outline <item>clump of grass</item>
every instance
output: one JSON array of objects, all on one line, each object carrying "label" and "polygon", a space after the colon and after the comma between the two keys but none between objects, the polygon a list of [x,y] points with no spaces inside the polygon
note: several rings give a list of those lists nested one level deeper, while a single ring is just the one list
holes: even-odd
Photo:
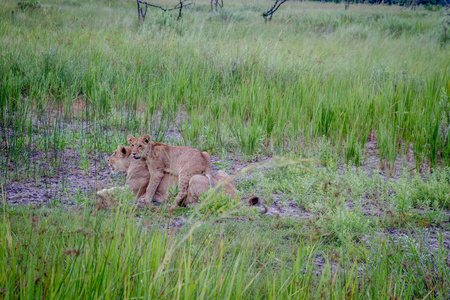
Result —
[{"label": "clump of grass", "polygon": [[361,211],[355,210],[349,210],[340,206],[335,209],[330,213],[325,215],[318,223],[326,231],[325,235],[334,239],[342,245],[349,244],[360,239],[365,235],[370,235],[373,230],[371,224],[372,220],[364,216]]},{"label": "clump of grass", "polygon": [[17,3],[17,7],[23,11],[27,10],[31,10],[36,9],[41,7],[41,3],[39,1],[35,0],[29,0],[25,1],[20,1]]},{"label": "clump of grass", "polygon": [[427,178],[425,179],[418,175],[413,176],[410,180],[405,174],[393,187],[398,195],[403,199],[408,199],[411,206],[426,208],[437,208],[441,207],[446,209],[450,209],[450,171],[447,166],[443,169],[427,175]]}]

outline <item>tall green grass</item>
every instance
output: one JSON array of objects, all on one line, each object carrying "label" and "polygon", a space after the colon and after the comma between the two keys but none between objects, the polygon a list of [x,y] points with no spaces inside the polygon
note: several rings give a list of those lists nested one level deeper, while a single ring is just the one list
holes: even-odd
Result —
[{"label": "tall green grass", "polygon": [[[401,11],[398,7],[354,5],[348,12],[333,4],[286,2],[271,22],[265,23],[259,13],[269,2],[251,6],[246,3],[230,2],[222,12],[211,15],[206,8],[207,3],[200,2],[188,9],[181,21],[177,22],[168,14],[152,10],[143,24],[138,25],[134,2],[49,1],[43,1],[40,8],[22,11],[15,9],[16,1],[5,1],[0,10],[0,79],[0,108],[2,139],[6,141],[7,156],[2,156],[3,166],[21,161],[26,165],[32,150],[63,150],[76,125],[88,150],[109,152],[130,132],[151,133],[156,140],[163,140],[170,127],[180,128],[183,143],[219,154],[223,149],[237,150],[248,157],[264,153],[304,152],[307,146],[324,137],[331,142],[335,152],[343,154],[348,162],[360,164],[369,134],[375,133],[381,159],[392,168],[394,161],[412,146],[417,167],[425,161],[434,167],[440,164],[448,164],[450,155],[449,130],[449,99],[450,91],[448,46],[440,43],[442,11]],[[84,138],[90,135],[114,139],[114,143]],[[2,167],[2,178],[9,178],[12,172]],[[11,10],[16,10],[14,17],[10,17]]]},{"label": "tall green grass", "polygon": [[31,209],[27,207],[12,207],[2,204],[0,228],[1,235],[0,248],[0,292],[5,299],[68,298],[77,297],[83,299],[102,298],[227,299],[257,298],[262,299],[282,299],[341,298],[363,299],[384,297],[446,299],[449,293],[448,286],[449,270],[444,260],[448,253],[443,244],[442,235],[436,249],[429,248],[411,239],[399,237],[396,241],[382,236],[360,243],[329,247],[328,234],[321,235],[308,223],[291,220],[279,220],[269,221],[260,219],[239,223],[226,212],[223,217],[201,217],[200,222],[187,223],[180,229],[169,228],[161,212],[136,215],[135,207],[128,204],[128,198],[122,198],[114,208],[107,210],[97,210],[86,203],[85,208],[61,209]]}]

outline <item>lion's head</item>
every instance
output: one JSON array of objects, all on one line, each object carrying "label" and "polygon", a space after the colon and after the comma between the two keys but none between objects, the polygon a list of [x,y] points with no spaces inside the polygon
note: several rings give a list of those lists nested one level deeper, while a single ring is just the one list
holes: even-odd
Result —
[{"label": "lion's head", "polygon": [[119,145],[117,149],[114,152],[108,159],[108,163],[111,168],[113,173],[126,170],[128,167],[130,163],[131,147],[129,146],[123,146]]},{"label": "lion's head", "polygon": [[149,152],[150,148],[151,139],[150,135],[146,135],[142,137],[138,137],[136,138],[131,135],[128,135],[127,138],[128,143],[131,145],[131,151],[133,158],[133,159],[138,160],[142,158],[145,158]]}]

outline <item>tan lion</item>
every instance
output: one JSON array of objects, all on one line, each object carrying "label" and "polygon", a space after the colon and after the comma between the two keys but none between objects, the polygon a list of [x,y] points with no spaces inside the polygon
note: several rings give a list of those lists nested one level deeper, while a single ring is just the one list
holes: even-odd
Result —
[{"label": "tan lion", "polygon": [[[189,204],[197,203],[199,198],[202,194],[210,189],[211,185],[208,177],[204,175],[194,175],[191,179],[189,183],[188,195],[184,203]],[[215,176],[211,176],[214,182],[214,185],[223,186],[224,192],[233,198],[235,198],[237,191],[230,177],[225,171],[219,170]]]},{"label": "tan lion", "polygon": [[[131,156],[131,147],[129,146],[122,147],[120,144],[113,154],[108,158],[108,162],[113,172],[126,171],[127,175],[126,180],[126,186],[128,186],[133,193],[133,196],[138,198],[144,196],[150,179],[150,174],[146,165],[144,162],[133,160]],[[155,195],[155,200],[162,203],[168,187],[176,182],[177,178],[168,174],[163,178],[161,186]],[[101,190],[97,194],[103,198],[115,190],[125,188],[112,188]]]},{"label": "tan lion", "polygon": [[189,181],[195,175],[204,175],[208,177],[211,187],[215,185],[211,174],[210,165],[210,157],[208,153],[199,151],[199,150],[184,146],[174,146],[152,141],[150,135],[136,138],[128,134],[127,141],[132,147],[132,156],[134,160],[143,160],[146,162],[150,175],[151,173],[150,181],[147,188],[145,198],[146,202],[150,202],[153,198],[162,179],[165,172],[179,177],[177,183],[179,191],[175,198],[175,203],[181,205],[183,200],[188,194]]},{"label": "tan lion", "polygon": [[[131,157],[131,146],[119,146],[108,160],[110,166],[114,172],[123,171],[127,171],[127,176],[126,185],[129,186],[135,197],[140,197],[144,195],[150,179],[150,175],[145,160],[136,160]],[[187,197],[183,204],[192,204],[196,203],[202,194],[210,188],[210,181],[205,175],[194,175],[189,182],[189,187]],[[169,199],[168,190],[176,185],[178,181],[178,177],[165,172],[153,199],[161,203]],[[229,182],[223,186],[226,193],[234,198],[237,191],[230,179],[231,179],[225,172],[219,171],[217,175],[212,177],[216,183]],[[107,195],[117,188],[100,190],[98,194],[103,197]]]}]

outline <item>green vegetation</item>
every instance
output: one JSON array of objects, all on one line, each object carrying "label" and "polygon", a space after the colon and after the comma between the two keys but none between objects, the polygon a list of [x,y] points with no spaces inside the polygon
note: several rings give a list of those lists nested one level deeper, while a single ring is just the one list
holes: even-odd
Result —
[{"label": "green vegetation", "polygon": [[260,193],[282,196],[276,207],[288,207],[293,201],[306,214],[285,218],[260,216],[258,210],[247,207],[242,201],[231,201],[212,190],[196,208],[180,208],[172,214],[165,206],[137,208],[129,192],[121,192],[109,207],[99,203],[86,202],[83,207],[54,206],[38,208],[8,205],[3,201],[0,226],[0,294],[6,298],[66,298],[76,294],[81,298],[142,298],[187,299],[227,298],[290,299],[330,298],[368,299],[390,297],[402,299],[448,299],[450,278],[449,224],[447,211],[450,201],[450,172],[448,168],[440,169],[426,179],[406,173],[397,180],[384,180],[380,175],[345,170],[345,174],[339,175],[332,169],[309,163],[307,168],[292,161],[277,160],[252,169],[253,178],[238,180],[238,188],[245,194]]},{"label": "green vegetation", "polygon": [[[138,25],[134,2],[97,2],[45,1],[39,9],[17,11],[11,19],[10,11],[15,9],[16,1],[7,1],[0,9],[1,68],[0,107],[2,139],[6,141],[7,156],[2,166],[18,161],[29,169],[29,151],[46,149],[61,150],[67,146],[67,135],[73,135],[73,124],[79,124],[80,139],[89,151],[109,152],[130,132],[151,133],[156,140],[164,140],[168,129],[175,127],[181,131],[182,137],[178,142],[217,153],[226,148],[251,158],[261,154],[303,153],[307,147],[323,137],[329,140],[336,153],[343,154],[349,163],[361,163],[369,135],[375,137],[383,166],[392,167],[396,158],[408,153],[411,144],[417,168],[423,161],[434,167],[439,163],[448,164],[450,157],[449,119],[450,93],[448,43],[442,44],[444,12],[424,11],[403,11],[396,7],[373,7],[355,4],[349,12],[334,4],[286,3],[271,22],[265,23],[259,15],[266,7],[250,2],[231,2],[221,12],[211,15],[205,3],[198,3],[187,11],[179,23],[168,13],[151,10],[143,25]],[[84,138],[92,135],[115,139],[114,143]],[[7,178],[11,175],[2,167],[2,177]]]},{"label": "green vegetation", "polygon": [[[145,22],[138,24],[135,1],[4,1],[0,7],[0,179],[2,194],[0,230],[0,298],[46,298],[281,299],[342,298],[357,299],[448,299],[450,291],[449,215],[450,203],[450,115],[449,44],[443,25],[445,10],[405,10],[396,6],[351,5],[349,10],[332,3],[286,2],[268,23],[260,16],[273,2],[237,1],[225,2],[225,8],[211,15],[209,0],[187,7],[180,22],[172,14],[150,9]],[[260,216],[259,210],[212,192],[196,207],[170,212],[166,206],[136,207],[129,194],[123,193],[111,204],[96,201],[91,184],[104,182],[105,154],[110,154],[130,134],[151,134],[154,140],[197,147],[221,158],[214,165],[231,173],[235,164],[270,157],[271,164],[261,165],[236,178],[236,186],[244,198],[255,193],[272,207],[268,216]],[[17,183],[45,191],[40,206],[16,206],[7,203]],[[67,200],[76,206],[60,205]]]},{"label": "green vegetation", "polygon": [[[435,248],[428,245],[426,231],[406,228],[396,236],[385,236],[374,231],[374,218],[368,216],[364,223],[355,211],[338,210],[325,222],[308,220],[253,217],[252,210],[225,211],[218,217],[206,214],[197,215],[201,209],[187,211],[188,216],[196,216],[199,221],[187,220],[185,227],[168,227],[175,216],[169,217],[164,208],[156,208],[151,211],[136,210],[123,197],[112,210],[98,210],[86,205],[84,209],[74,208],[35,209],[4,206],[2,210],[0,256],[0,280],[2,296],[6,298],[71,298],[75,295],[82,299],[105,298],[123,298],[206,299],[215,298],[226,299],[259,298],[276,299],[349,298],[372,299],[381,297],[447,299],[449,282],[448,251],[445,247],[442,235],[437,237]],[[415,231],[415,236],[424,239],[420,243],[406,234]],[[353,233],[341,239],[340,233]],[[208,197],[205,202],[215,201]]]}]

